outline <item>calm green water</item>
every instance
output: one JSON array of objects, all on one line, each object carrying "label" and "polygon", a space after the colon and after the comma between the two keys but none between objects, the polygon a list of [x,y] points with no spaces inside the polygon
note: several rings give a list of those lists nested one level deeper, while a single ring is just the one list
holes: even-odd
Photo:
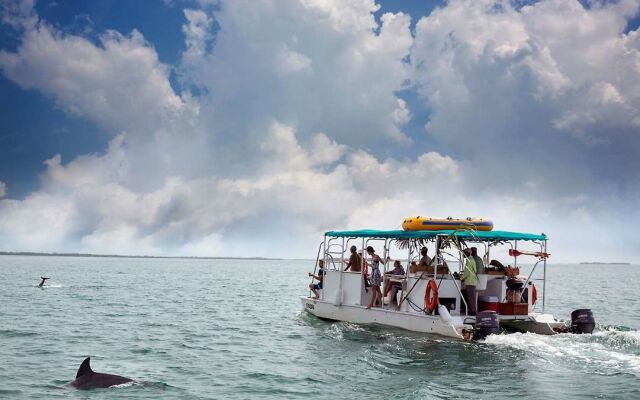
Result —
[{"label": "calm green water", "polygon": [[[640,266],[550,265],[549,310],[567,319],[573,309],[588,306],[593,309],[600,327],[596,334],[589,336],[558,335],[554,337],[514,334],[491,337],[484,343],[466,343],[381,327],[325,322],[302,313],[298,296],[305,293],[312,261],[161,260],[4,256],[0,258],[0,398],[161,399],[258,399],[262,398],[351,399],[471,398],[476,399],[603,398],[640,399],[640,302],[637,285]],[[65,388],[85,356],[91,356],[95,371],[120,374],[143,382],[139,385],[83,392]],[[41,275],[51,276],[50,288],[35,288]]]}]

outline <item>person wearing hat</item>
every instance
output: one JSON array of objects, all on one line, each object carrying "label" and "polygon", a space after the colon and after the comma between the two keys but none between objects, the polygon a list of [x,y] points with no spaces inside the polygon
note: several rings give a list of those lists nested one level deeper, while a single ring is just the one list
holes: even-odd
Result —
[{"label": "person wearing hat", "polygon": [[465,297],[467,305],[467,315],[476,315],[476,302],[477,298],[476,287],[479,280],[477,274],[476,263],[472,255],[471,249],[467,248],[463,252],[465,259],[465,264],[461,280],[464,285]]},{"label": "person wearing hat", "polygon": [[357,254],[357,250],[356,246],[351,246],[350,249],[351,255],[346,267],[344,270],[345,271],[351,270],[353,272],[361,272],[362,265],[362,261],[361,256]]}]

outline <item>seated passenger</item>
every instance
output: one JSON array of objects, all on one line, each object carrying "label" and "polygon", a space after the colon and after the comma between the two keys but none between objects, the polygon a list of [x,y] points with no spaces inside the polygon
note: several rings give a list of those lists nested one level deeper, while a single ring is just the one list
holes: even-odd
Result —
[{"label": "seated passenger", "polygon": [[[444,258],[440,255],[438,255],[437,260],[437,273],[438,275],[447,274],[449,273],[449,269],[447,264]],[[431,272],[433,272],[433,268],[431,265]],[[432,260],[432,264],[434,260]]]},{"label": "seated passenger", "polygon": [[439,255],[430,260],[429,264],[423,266],[422,259],[418,265],[414,262],[411,263],[409,270],[410,273],[424,272],[427,274],[434,274],[434,264],[437,260],[437,275],[444,275],[449,273],[448,265],[442,256]]},{"label": "seated passenger", "polygon": [[432,260],[428,255],[428,248],[426,247],[422,247],[421,252],[421,256],[420,263],[418,263],[422,266],[427,266],[431,264]]},{"label": "seated passenger", "polygon": [[350,249],[351,255],[346,267],[344,270],[345,271],[351,270],[353,272],[361,272],[362,264],[362,258],[356,252],[357,249],[356,246],[351,246]]},{"label": "seated passenger", "polygon": [[409,272],[413,273],[427,271],[428,267],[432,262],[432,260],[428,255],[428,248],[426,247],[422,247],[421,251],[421,258],[417,266],[413,261],[411,266],[410,267]]},{"label": "seated passenger", "polygon": [[323,279],[325,273],[324,266],[324,262],[323,260],[319,260],[318,267],[318,275],[314,275],[313,273],[309,272],[308,275],[314,279],[318,280],[318,283],[314,284],[312,282],[309,286],[310,290],[315,294],[314,299],[319,299],[319,295],[318,290],[322,289],[322,285]]},{"label": "seated passenger", "polygon": [[399,259],[394,262],[394,269],[393,269],[385,274],[385,282],[384,287],[385,289],[383,297],[386,297],[391,290],[393,290],[392,295],[392,299],[394,298],[397,291],[402,289],[402,282],[390,282],[388,276],[405,276],[405,271]]}]

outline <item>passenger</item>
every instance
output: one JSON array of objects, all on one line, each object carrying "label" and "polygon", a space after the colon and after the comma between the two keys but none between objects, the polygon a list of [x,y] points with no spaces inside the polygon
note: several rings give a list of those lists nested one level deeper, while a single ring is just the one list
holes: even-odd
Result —
[{"label": "passenger", "polygon": [[421,258],[419,264],[422,266],[426,266],[430,265],[432,261],[430,257],[428,255],[428,248],[426,247],[422,247],[421,250]]},{"label": "passenger", "polygon": [[471,254],[475,262],[476,266],[476,271],[478,275],[480,274],[484,274],[485,272],[485,268],[484,263],[481,257],[478,256],[476,247],[471,247]]},{"label": "passenger", "polygon": [[418,267],[416,261],[411,261],[409,268],[409,272],[411,273],[415,273]]},{"label": "passenger", "polygon": [[362,264],[362,260],[361,256],[356,253],[357,248],[355,247],[357,246],[351,246],[350,249],[351,255],[346,267],[344,270],[345,271],[351,270],[353,272],[361,272]]},{"label": "passenger", "polygon": [[476,315],[476,287],[478,280],[475,261],[471,254],[471,250],[466,248],[463,252],[465,259],[465,265],[461,281],[464,284],[465,298],[467,305],[467,315]]},{"label": "passenger", "polygon": [[309,286],[310,290],[315,294],[314,299],[319,299],[319,295],[318,290],[322,289],[323,278],[325,273],[324,266],[324,260],[319,260],[318,265],[318,275],[314,275],[314,274],[310,272],[308,273],[309,277],[313,277],[315,279],[319,282],[315,284],[311,283]]},{"label": "passenger", "polygon": [[[397,291],[402,289],[402,282],[389,282],[389,278],[385,277],[385,283],[384,287],[385,289],[383,297],[386,297],[391,290],[393,290],[392,299],[395,298],[395,294]],[[400,276],[405,276],[405,271],[399,259],[394,262],[394,269],[386,273],[385,275]]]},{"label": "passenger", "polygon": [[[370,282],[373,292],[372,298],[367,308],[368,309],[374,306],[377,307],[382,307],[382,294],[380,288],[381,282],[382,284],[382,279],[379,267],[380,263],[384,261],[378,256],[372,246],[368,246],[366,249],[367,252],[372,259]],[[380,306],[376,306],[376,303],[379,301]]]},{"label": "passenger", "polygon": [[[358,252],[358,256],[360,257],[362,264],[363,272],[364,277],[365,275],[365,279],[368,278],[369,270],[369,265],[367,261],[363,256],[363,252],[361,250],[359,251]],[[369,287],[368,283],[367,286],[368,287]]]},{"label": "passenger", "polygon": [[428,274],[432,274],[433,272],[434,264],[436,264],[436,271],[437,275],[444,275],[449,274],[448,264],[447,264],[445,258],[440,254],[438,255],[432,259],[431,263],[427,269]]},{"label": "passenger", "polygon": [[422,247],[420,253],[421,253],[421,257],[417,266],[414,261],[410,266],[409,271],[411,273],[424,272],[428,271],[429,267],[433,261],[428,255],[428,251],[427,247]]}]

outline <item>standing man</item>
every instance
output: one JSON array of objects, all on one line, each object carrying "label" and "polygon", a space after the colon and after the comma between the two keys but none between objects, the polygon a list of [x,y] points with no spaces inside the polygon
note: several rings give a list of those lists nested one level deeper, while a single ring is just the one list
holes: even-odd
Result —
[{"label": "standing man", "polygon": [[474,259],[471,254],[471,249],[464,249],[463,254],[466,260],[462,277],[462,282],[465,287],[465,298],[467,305],[467,315],[476,315],[476,287],[479,281],[477,275],[476,264]]},{"label": "standing man", "polygon": [[350,249],[351,255],[346,267],[344,270],[345,271],[351,270],[353,272],[360,272],[361,270],[362,265],[362,261],[361,257],[357,254],[356,250],[357,250],[356,246],[351,246]]},{"label": "standing man", "polygon": [[477,248],[475,247],[471,247],[471,254],[475,262],[476,266],[476,271],[479,276],[479,274],[483,274],[485,273],[484,268],[485,270],[484,264],[482,258],[479,257],[477,253]]}]

